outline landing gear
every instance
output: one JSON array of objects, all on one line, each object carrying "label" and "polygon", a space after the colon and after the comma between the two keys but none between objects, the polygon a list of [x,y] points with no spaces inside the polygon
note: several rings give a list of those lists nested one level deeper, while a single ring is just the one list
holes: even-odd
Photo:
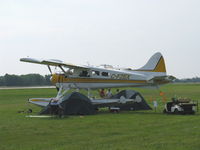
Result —
[{"label": "landing gear", "polygon": [[58,93],[56,97],[56,100],[57,98],[59,102],[63,96],[70,90],[70,88],[64,89],[62,85],[59,89],[58,87],[59,90]]}]

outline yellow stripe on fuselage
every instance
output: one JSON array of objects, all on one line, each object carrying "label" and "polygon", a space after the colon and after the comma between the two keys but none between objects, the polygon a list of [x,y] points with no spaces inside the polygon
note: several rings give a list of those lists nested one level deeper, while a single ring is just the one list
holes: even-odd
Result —
[{"label": "yellow stripe on fuselage", "polygon": [[86,78],[66,78],[62,75],[54,75],[52,81],[54,84],[57,83],[138,83],[143,84],[148,82],[144,80],[128,80],[112,79],[105,79],[89,78],[90,77]]}]

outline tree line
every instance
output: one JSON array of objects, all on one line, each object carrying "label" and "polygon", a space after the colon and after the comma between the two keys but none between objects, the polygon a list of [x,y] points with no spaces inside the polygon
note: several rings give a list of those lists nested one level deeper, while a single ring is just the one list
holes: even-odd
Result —
[{"label": "tree line", "polygon": [[38,86],[47,85],[51,85],[50,79],[50,75],[47,75],[43,76],[39,74],[33,74],[21,75],[17,75],[5,74],[4,76],[0,76],[0,86]]},{"label": "tree line", "polygon": [[193,83],[198,82],[200,82],[200,77],[194,77],[192,78],[180,79],[176,79],[175,82],[178,83],[190,83],[195,82]]}]

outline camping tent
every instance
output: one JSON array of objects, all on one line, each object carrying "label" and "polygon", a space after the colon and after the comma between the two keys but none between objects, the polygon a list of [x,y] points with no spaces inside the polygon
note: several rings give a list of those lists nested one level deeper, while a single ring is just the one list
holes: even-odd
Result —
[{"label": "camping tent", "polygon": [[151,110],[151,107],[147,104],[145,100],[139,92],[132,90],[124,90],[111,97],[114,99],[122,97],[122,96],[126,98],[127,99],[134,99],[134,102],[123,104],[116,105],[116,107],[119,107],[121,111],[122,110]]},{"label": "camping tent", "polygon": [[[100,105],[98,105],[100,106],[92,104],[90,99],[84,95],[80,93],[76,92],[74,92],[64,96],[61,101],[62,101],[60,104],[62,107],[64,111],[64,115],[88,115],[95,114],[96,110],[96,108],[101,107],[119,107],[121,111],[122,110],[149,110],[151,109],[139,92],[138,92],[131,90],[124,90],[120,92],[112,97],[112,99],[121,99],[121,97],[123,97],[127,99],[132,99],[135,101],[124,103],[126,104],[120,103],[111,104],[113,103],[108,104]],[[49,114],[50,112],[50,106],[48,105],[39,113],[42,114]]]},{"label": "camping tent", "polygon": [[[89,98],[82,94],[77,92],[74,92],[67,95],[62,98],[62,102],[60,104],[64,110],[64,115],[90,115],[95,113],[95,109],[91,102]],[[50,112],[50,106],[48,105],[39,113],[42,114],[49,114]]]}]

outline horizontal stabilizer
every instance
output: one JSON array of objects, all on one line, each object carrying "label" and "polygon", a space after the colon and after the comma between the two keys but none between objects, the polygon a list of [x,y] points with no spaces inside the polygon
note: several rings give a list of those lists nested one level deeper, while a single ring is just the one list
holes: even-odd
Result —
[{"label": "horizontal stabilizer", "polygon": [[149,83],[158,84],[164,84],[172,82],[176,79],[174,76],[157,76],[159,77],[154,77],[148,80]]}]

